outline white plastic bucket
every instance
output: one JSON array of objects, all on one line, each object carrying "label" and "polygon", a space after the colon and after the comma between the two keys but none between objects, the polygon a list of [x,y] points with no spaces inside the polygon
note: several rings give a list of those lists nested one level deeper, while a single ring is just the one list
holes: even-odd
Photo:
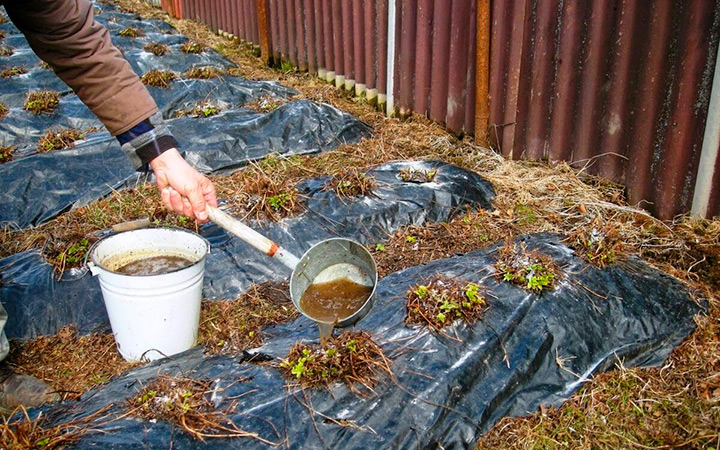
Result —
[{"label": "white plastic bucket", "polygon": [[[124,359],[131,361],[153,360],[179,353],[194,346],[197,339],[205,262],[210,246],[206,240],[198,235],[183,229],[165,228],[156,228],[129,231],[110,236],[97,242],[90,251],[88,265],[93,275],[97,275],[118,350]],[[190,266],[158,275],[127,275],[113,271],[125,264],[152,256],[179,256],[194,262]]]}]

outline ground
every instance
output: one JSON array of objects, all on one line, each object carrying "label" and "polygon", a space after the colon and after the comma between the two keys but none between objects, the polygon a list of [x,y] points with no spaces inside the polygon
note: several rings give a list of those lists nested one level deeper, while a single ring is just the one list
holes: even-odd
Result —
[{"label": "ground", "polygon": [[[710,221],[680,217],[671,222],[662,222],[625,202],[622,188],[562,162],[538,163],[506,160],[490,149],[476,145],[470,137],[459,138],[446,132],[440,125],[415,115],[403,121],[388,118],[361,99],[357,99],[310,74],[267,67],[247,46],[213,34],[205,25],[174,19],[138,0],[118,0],[122,7],[146,17],[164,19],[190,38],[220,52],[239,65],[237,73],[254,80],[276,80],[299,91],[299,97],[327,102],[356,116],[373,126],[374,136],[316,157],[269,158],[230,176],[212,177],[220,192],[247,190],[257,183],[281,179],[291,183],[311,176],[342,175],[348,166],[362,171],[385,162],[403,159],[440,159],[476,171],[494,184],[497,195],[494,212],[470,210],[447,223],[402,228],[386,242],[371,248],[379,267],[380,276],[427,261],[473,250],[517,234],[548,231],[570,236],[599,221],[622,240],[624,254],[634,254],[687,284],[699,299],[707,300],[707,313],[696,317],[697,330],[673,352],[662,367],[645,369],[621,368],[597,375],[559,409],[543,408],[525,418],[505,418],[479,440],[478,449],[624,448],[655,449],[681,448],[720,449],[720,276],[720,218]],[[57,248],[71,249],[82,236],[114,224],[147,216],[192,228],[194,224],[180,218],[166,217],[153,186],[144,186],[130,192],[116,193],[110,198],[70,212],[32,231],[0,234],[0,257],[49,242]],[[100,375],[90,372],[71,387],[62,383],[69,378],[76,383],[81,375],[70,377],[40,371],[61,362],[45,360],[35,373],[47,379],[59,389],[76,393],[127,369],[120,360],[104,363],[116,367]],[[289,320],[285,302],[256,299],[271,320]],[[255,320],[247,326],[248,336],[238,338],[235,347],[260,343],[259,326],[268,322]],[[47,340],[28,343],[10,361],[32,371],[21,353],[48,344]],[[69,339],[81,340],[67,331],[56,339],[58,345],[67,345]],[[102,337],[93,337],[91,342],[107,345]]]}]

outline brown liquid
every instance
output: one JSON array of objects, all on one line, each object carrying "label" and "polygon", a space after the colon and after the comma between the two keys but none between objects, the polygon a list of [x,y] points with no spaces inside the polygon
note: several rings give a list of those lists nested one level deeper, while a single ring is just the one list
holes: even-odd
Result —
[{"label": "brown liquid", "polygon": [[114,271],[128,275],[137,275],[141,276],[158,275],[178,270],[190,265],[194,262],[184,257],[167,255],[149,257],[133,261],[118,268]]},{"label": "brown liquid", "polygon": [[355,283],[347,278],[343,278],[329,282],[311,284],[305,291],[300,300],[300,306],[304,313],[317,321],[332,323],[349,317],[361,308],[369,297],[372,291],[372,287]]}]

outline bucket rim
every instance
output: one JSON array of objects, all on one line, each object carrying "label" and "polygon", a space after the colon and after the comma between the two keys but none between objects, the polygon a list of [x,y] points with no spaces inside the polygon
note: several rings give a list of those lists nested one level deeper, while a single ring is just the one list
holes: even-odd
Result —
[{"label": "bucket rim", "polygon": [[[91,265],[106,272],[121,276],[130,276],[134,278],[149,277],[156,277],[164,275],[173,274],[180,271],[189,269],[201,263],[205,260],[211,249],[211,244],[206,238],[195,232],[182,227],[172,226],[158,226],[124,231],[110,234],[94,242],[86,254],[85,261],[85,265],[88,269]],[[134,233],[152,231],[159,231],[174,231],[181,232],[192,235],[200,239],[205,244],[205,252],[199,259],[186,266],[160,274],[148,275],[130,275],[108,269],[97,261],[95,259],[95,252],[98,246],[107,241],[118,236],[129,233]]]}]

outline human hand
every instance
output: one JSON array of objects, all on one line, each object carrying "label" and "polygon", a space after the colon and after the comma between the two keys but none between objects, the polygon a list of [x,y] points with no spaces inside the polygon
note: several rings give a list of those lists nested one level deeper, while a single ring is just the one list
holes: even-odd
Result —
[{"label": "human hand", "polygon": [[149,163],[155,175],[163,203],[169,210],[203,222],[208,220],[208,215],[206,209],[206,203],[217,207],[217,201],[215,189],[211,181],[188,164],[176,149],[170,149],[158,156]]}]

